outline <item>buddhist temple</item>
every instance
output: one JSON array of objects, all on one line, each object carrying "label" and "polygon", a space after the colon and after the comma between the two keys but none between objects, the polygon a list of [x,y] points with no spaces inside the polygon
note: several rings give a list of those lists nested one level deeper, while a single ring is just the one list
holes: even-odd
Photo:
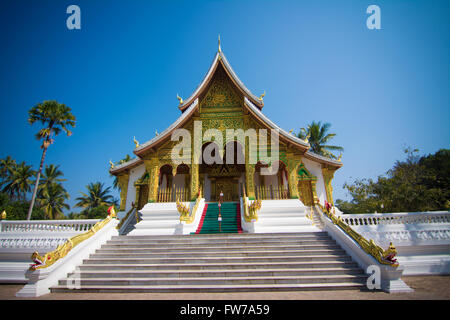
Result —
[{"label": "buddhist temple", "polygon": [[[134,138],[135,147],[133,153],[137,156],[132,160],[110,168],[110,173],[118,177],[121,193],[120,211],[128,211],[134,205],[140,210],[148,203],[161,202],[192,201],[196,199],[200,188],[206,201],[218,201],[219,193],[223,192],[225,201],[238,201],[245,191],[249,200],[288,199],[300,199],[306,207],[316,203],[333,203],[332,190],[332,179],[336,170],[342,166],[342,162],[313,153],[307,140],[303,140],[279,127],[263,113],[265,91],[260,97],[251,92],[238,77],[222,51],[219,42],[219,47],[205,76],[190,97],[183,99],[178,95],[180,115],[167,129],[141,144]],[[243,139],[211,139],[204,134],[210,129],[219,130],[225,138],[227,129],[241,130],[246,133],[251,132],[268,132],[268,138],[264,141],[258,140],[258,148],[251,148],[255,145],[247,134]],[[172,149],[179,143],[172,138],[175,132],[181,129],[187,130],[195,139],[191,139],[189,154],[179,161],[173,161]],[[277,132],[278,155],[268,164],[261,155],[270,153],[271,135]],[[207,151],[215,160],[212,164],[197,160]],[[276,169],[270,174],[262,174],[261,170],[276,162]],[[195,137],[195,123],[200,123],[200,137]],[[230,151],[234,155],[233,159],[242,161],[224,161]],[[283,106],[267,106],[279,109]]]},{"label": "buddhist temple", "polygon": [[[221,43],[204,78],[189,98],[177,96],[180,115],[164,132],[149,133],[149,140],[141,144],[134,136],[134,159],[117,165],[110,161],[110,173],[116,176],[120,189],[120,208],[118,212],[111,206],[105,219],[46,221],[1,221],[0,281],[27,283],[15,296],[34,297],[51,293],[92,292],[221,292],[367,289],[391,292],[410,292],[414,291],[402,279],[402,275],[449,274],[449,212],[394,213],[390,214],[344,214],[333,205],[332,182],[335,173],[342,165],[340,159],[332,159],[313,153],[310,144],[278,126],[263,113],[265,91],[259,96],[252,94],[235,73],[220,47]],[[281,111],[283,106],[267,106]]]}]

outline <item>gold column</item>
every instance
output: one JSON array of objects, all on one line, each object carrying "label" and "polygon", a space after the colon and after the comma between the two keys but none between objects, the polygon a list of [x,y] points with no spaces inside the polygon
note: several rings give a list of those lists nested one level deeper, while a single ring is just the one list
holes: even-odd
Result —
[{"label": "gold column", "polygon": [[334,204],[333,199],[332,193],[333,189],[331,183],[334,176],[335,170],[327,168],[322,168],[322,172],[324,180],[325,188],[327,197],[327,201],[331,204]]},{"label": "gold column", "polygon": [[298,190],[297,168],[301,162],[301,159],[295,156],[291,153],[286,153],[287,163],[288,179],[288,183],[290,198],[291,198],[295,199],[299,197]]},{"label": "gold column", "polygon": [[317,180],[311,180],[311,185],[313,196],[314,203],[319,203],[319,199],[317,195],[316,188],[316,184]]},{"label": "gold column", "polygon": [[129,179],[129,173],[125,173],[118,176],[118,182],[120,190],[120,206],[119,210],[123,211],[124,210],[125,210],[127,194]]},{"label": "gold column", "polygon": [[246,161],[246,190],[247,196],[249,199],[250,200],[255,200],[254,180],[255,166],[251,164],[248,163],[248,161]]},{"label": "gold column", "polygon": [[139,206],[139,200],[140,190],[141,186],[140,185],[136,185],[135,183],[136,194],[135,195],[135,202],[134,200],[135,206],[139,207],[137,206]]},{"label": "gold column", "polygon": [[191,176],[190,183],[190,196],[191,200],[195,200],[197,197],[198,190],[199,184],[199,166],[198,164],[194,164],[193,163],[190,178]]},{"label": "gold column", "polygon": [[157,156],[153,156],[150,160],[144,160],[145,166],[148,173],[149,171],[149,178],[148,183],[149,187],[148,198],[148,202],[156,202],[157,200],[157,193],[159,181],[159,160]]}]

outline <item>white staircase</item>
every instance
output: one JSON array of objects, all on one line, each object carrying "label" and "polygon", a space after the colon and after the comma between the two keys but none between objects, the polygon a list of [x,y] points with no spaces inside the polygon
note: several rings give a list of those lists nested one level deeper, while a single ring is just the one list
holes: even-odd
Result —
[{"label": "white staircase", "polygon": [[324,232],[305,232],[301,233],[256,234],[217,234],[170,236],[120,236],[114,237],[82,263],[83,264],[52,288],[51,292],[218,292],[308,290],[323,290],[364,289],[367,276],[343,249]]},{"label": "white staircase", "polygon": [[177,210],[175,202],[171,202],[167,203],[147,203],[139,212],[140,221],[134,225],[134,229],[127,234],[131,235],[171,235],[176,234],[177,230],[180,226],[180,215]]},{"label": "white staircase", "polygon": [[261,208],[258,214],[258,220],[254,225],[254,233],[272,233],[295,232],[317,232],[322,231],[314,225],[312,220],[306,216],[310,213],[310,209],[297,199],[288,199],[284,200],[262,200]]}]

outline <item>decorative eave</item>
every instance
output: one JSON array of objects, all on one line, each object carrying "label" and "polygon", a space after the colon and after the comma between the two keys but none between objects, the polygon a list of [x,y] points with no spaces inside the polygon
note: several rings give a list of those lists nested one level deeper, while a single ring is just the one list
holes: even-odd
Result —
[{"label": "decorative eave", "polygon": [[152,139],[140,145],[132,151],[138,156],[141,156],[152,148],[167,140],[166,139],[170,139],[172,133],[175,129],[179,128],[187,122],[191,117],[199,106],[198,97],[186,110],[186,111],[182,113],[180,117],[165,130],[156,136]]},{"label": "decorative eave", "polygon": [[251,113],[269,128],[279,131],[280,139],[292,145],[296,146],[305,152],[310,148],[310,145],[303,140],[287,132],[278,126],[274,123],[267,117],[250,101],[245,97],[244,100],[244,105],[247,109]]},{"label": "decorative eave", "polygon": [[143,163],[143,160],[139,158],[135,158],[131,160],[129,160],[129,161],[113,167],[113,168],[109,170],[110,173],[114,175],[117,175],[123,172],[131,169]]},{"label": "decorative eave", "polygon": [[338,169],[343,166],[343,162],[329,158],[315,153],[309,150],[303,155],[306,158],[320,163],[333,168],[337,170]]},{"label": "decorative eave", "polygon": [[185,100],[179,105],[179,109],[183,112],[192,102],[199,97],[202,92],[206,89],[216,70],[220,63],[224,68],[230,78],[243,95],[250,100],[261,110],[264,105],[263,100],[254,95],[243,83],[238,77],[232,68],[222,51],[220,49],[216,54],[214,59],[209,69],[204,78],[200,84],[191,96]]}]

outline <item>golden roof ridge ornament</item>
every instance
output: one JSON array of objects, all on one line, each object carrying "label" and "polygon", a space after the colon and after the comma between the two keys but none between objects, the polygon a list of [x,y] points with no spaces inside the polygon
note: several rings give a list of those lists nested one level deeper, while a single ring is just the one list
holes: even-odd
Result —
[{"label": "golden roof ridge ornament", "polygon": [[342,154],[341,152],[337,160],[337,161],[342,162],[341,157],[342,159]]},{"label": "golden roof ridge ornament", "polygon": [[180,106],[182,103],[183,105],[183,100],[177,93],[177,98],[179,101]]},{"label": "golden roof ridge ornament", "polygon": [[158,136],[159,134],[157,130],[155,128],[155,135]]},{"label": "golden roof ridge ornament", "polygon": [[139,143],[136,139],[134,135],[133,140],[134,144],[135,143],[136,148],[139,147]]},{"label": "golden roof ridge ornament", "polygon": [[307,133],[309,134],[306,136],[304,141],[306,142],[304,143],[309,143],[309,140],[311,133]]},{"label": "golden roof ridge ornament", "polygon": [[113,169],[114,167],[114,163],[110,160],[109,159],[110,169]]},{"label": "golden roof ridge ornament", "polygon": [[220,33],[218,36],[218,52],[221,52],[220,39]]},{"label": "golden roof ridge ornament", "polygon": [[263,101],[263,98],[266,94],[265,89],[264,92],[258,99],[261,101]]}]

